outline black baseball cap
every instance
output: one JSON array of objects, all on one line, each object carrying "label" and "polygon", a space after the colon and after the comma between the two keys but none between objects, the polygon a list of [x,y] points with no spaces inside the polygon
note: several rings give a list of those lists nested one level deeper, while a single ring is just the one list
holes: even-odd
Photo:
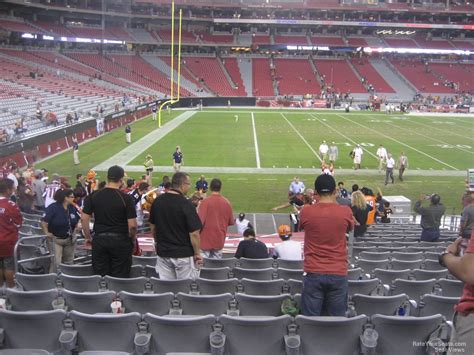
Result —
[{"label": "black baseball cap", "polygon": [[319,193],[317,194],[326,193],[331,193],[335,191],[336,187],[336,183],[334,179],[331,175],[325,174],[321,174],[323,175],[318,176],[316,180],[315,181],[315,190]]},{"label": "black baseball cap", "polygon": [[107,176],[108,179],[111,180],[118,180],[124,177],[124,169],[116,164],[108,169]]}]

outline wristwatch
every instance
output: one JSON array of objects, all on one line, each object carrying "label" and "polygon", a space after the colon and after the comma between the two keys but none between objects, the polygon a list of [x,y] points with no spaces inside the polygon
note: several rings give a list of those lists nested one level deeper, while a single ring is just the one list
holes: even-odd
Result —
[{"label": "wristwatch", "polygon": [[443,252],[439,254],[438,259],[440,265],[444,267],[446,267],[446,266],[443,261],[444,256],[447,254],[455,255],[453,253],[447,250],[443,251]]}]

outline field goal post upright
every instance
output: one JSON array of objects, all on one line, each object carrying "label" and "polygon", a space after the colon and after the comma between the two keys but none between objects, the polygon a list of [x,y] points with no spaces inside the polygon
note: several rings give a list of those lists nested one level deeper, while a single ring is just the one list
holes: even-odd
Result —
[{"label": "field goal post upright", "polygon": [[177,95],[175,100],[174,97],[174,24],[175,20],[174,17],[175,13],[174,6],[174,0],[172,3],[172,18],[171,41],[171,55],[170,90],[170,99],[162,103],[159,108],[158,115],[158,127],[161,127],[161,115],[163,107],[179,102],[180,98],[180,94],[181,62],[181,53],[182,31],[182,9],[179,10],[179,24],[178,47],[178,53],[177,88]]}]

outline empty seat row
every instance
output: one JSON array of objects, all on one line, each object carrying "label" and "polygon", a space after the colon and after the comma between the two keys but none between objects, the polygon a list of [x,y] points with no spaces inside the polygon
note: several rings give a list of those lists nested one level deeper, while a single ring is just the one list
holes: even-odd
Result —
[{"label": "empty seat row", "polygon": [[383,269],[403,270],[408,269],[419,269],[438,270],[443,268],[437,260],[426,259],[408,260],[387,259],[377,260],[370,260],[361,258],[355,261],[355,266],[362,268],[365,272],[370,273],[376,268]]},{"label": "empty seat row", "polygon": [[[225,315],[217,316],[209,315],[193,317],[159,316],[148,313],[142,316],[138,313],[89,315],[74,311],[67,313],[61,309],[47,312],[0,312],[0,325],[4,350],[5,349],[36,349],[57,353],[63,350],[78,352],[93,351],[137,353],[137,354],[202,353],[244,355],[291,354],[358,354],[367,328],[375,330],[378,335],[377,342],[371,345],[371,351],[381,354],[415,354],[424,353],[430,338],[440,327],[446,327],[442,315],[415,318],[380,315],[374,315],[370,319],[364,315],[349,318],[333,317],[313,317],[297,316],[294,320],[288,315],[276,317],[236,317]],[[412,345],[415,343],[423,344],[420,349]],[[345,341],[336,341],[342,337]],[[448,333],[444,341],[448,341]]]}]

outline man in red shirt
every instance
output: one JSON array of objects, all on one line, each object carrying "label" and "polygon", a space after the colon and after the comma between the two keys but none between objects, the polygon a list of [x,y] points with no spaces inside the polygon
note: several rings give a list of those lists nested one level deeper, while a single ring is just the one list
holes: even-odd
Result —
[{"label": "man in red shirt", "polygon": [[14,260],[13,255],[14,247],[18,239],[18,231],[23,221],[21,213],[17,205],[9,199],[13,191],[13,184],[7,179],[1,179],[0,182],[0,283],[3,283],[5,279],[8,287],[14,287]]},{"label": "man in red shirt", "polygon": [[456,312],[453,319],[453,329],[450,340],[448,354],[474,354],[474,240],[474,231],[469,239],[459,238],[447,247],[446,251],[440,254],[439,258],[440,264],[448,268],[451,274],[460,280],[464,282],[464,286],[463,293],[459,302],[455,307]]},{"label": "man in red shirt", "polygon": [[199,206],[198,210],[198,214],[201,220],[203,226],[201,230],[201,253],[203,257],[212,258],[222,258],[222,250],[224,246],[227,231],[227,227],[234,224],[232,208],[228,200],[220,194],[222,183],[220,180],[215,178],[211,181],[210,185],[211,195],[203,200]]},{"label": "man in red shirt", "polygon": [[305,231],[304,240],[304,270],[306,274],[303,281],[303,285],[301,306],[302,314],[308,316],[319,316],[323,313],[332,316],[345,316],[347,308],[348,284],[347,274],[348,263],[346,234],[354,228],[354,222],[351,209],[347,206],[338,205],[336,201],[336,183],[332,176],[324,174],[318,177],[315,182],[315,188],[320,199],[317,204],[304,206],[300,214],[301,224]]}]

